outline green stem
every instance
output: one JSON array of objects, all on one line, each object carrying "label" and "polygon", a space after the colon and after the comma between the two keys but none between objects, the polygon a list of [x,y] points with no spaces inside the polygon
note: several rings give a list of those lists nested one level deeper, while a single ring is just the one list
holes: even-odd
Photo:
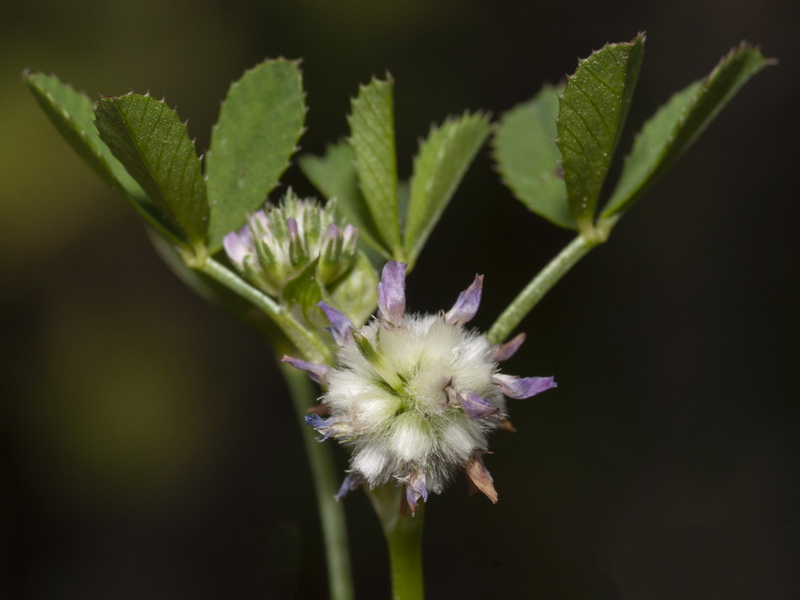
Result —
[{"label": "green stem", "polygon": [[313,362],[329,364],[332,360],[331,350],[321,339],[296,320],[285,308],[280,306],[270,297],[250,285],[231,271],[212,258],[207,258],[198,265],[193,264],[187,259],[187,265],[206,274],[250,302],[272,318],[288,338],[300,351],[305,359]]},{"label": "green stem", "polygon": [[329,587],[331,600],[352,600],[354,596],[346,524],[343,505],[334,499],[340,485],[335,477],[336,469],[330,444],[322,444],[316,441],[314,430],[303,421],[308,409],[315,404],[316,390],[306,374],[283,362],[278,361],[279,366],[286,380],[300,422],[301,432],[311,469],[322,528],[327,560]]},{"label": "green stem", "polygon": [[401,518],[397,527],[391,532],[386,533],[391,568],[392,596],[393,600],[424,600],[424,594],[422,559],[422,543],[424,504],[421,502],[414,517],[406,516]]},{"label": "green stem", "polygon": [[425,503],[420,502],[413,517],[407,509],[406,514],[401,514],[403,487],[391,483],[368,491],[368,496],[381,522],[388,548],[391,572],[392,600],[424,600],[423,564],[422,559],[422,543]]},{"label": "green stem", "polygon": [[487,337],[490,343],[494,344],[499,343],[506,339],[509,335],[553,286],[584,256],[595,246],[603,241],[607,235],[607,231],[605,236],[596,236],[591,239],[580,234],[557,255],[551,260],[549,264],[534,277],[498,318],[487,333]]}]

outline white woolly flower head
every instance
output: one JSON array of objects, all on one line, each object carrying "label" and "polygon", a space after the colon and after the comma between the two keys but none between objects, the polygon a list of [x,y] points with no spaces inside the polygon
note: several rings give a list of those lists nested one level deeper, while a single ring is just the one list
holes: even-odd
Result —
[{"label": "white woolly flower head", "polygon": [[319,414],[309,415],[306,420],[322,434],[322,440],[332,437],[353,448],[350,471],[339,493],[339,498],[366,481],[372,488],[395,480],[405,485],[407,501],[412,510],[431,492],[440,493],[456,473],[465,472],[474,484],[495,502],[497,498],[491,478],[480,457],[488,451],[487,434],[495,428],[511,427],[505,417],[505,397],[526,398],[555,386],[553,378],[518,378],[498,373],[498,362],[509,358],[523,341],[522,335],[503,345],[491,346],[485,335],[465,327],[479,307],[483,278],[479,275],[448,312],[431,315],[408,314],[405,310],[405,264],[393,261],[386,264],[378,287],[379,315],[359,329],[355,329],[345,316],[322,302],[321,307],[332,324],[331,331],[340,348],[333,368],[287,357],[283,359],[306,372],[327,389],[321,400],[325,418]]}]

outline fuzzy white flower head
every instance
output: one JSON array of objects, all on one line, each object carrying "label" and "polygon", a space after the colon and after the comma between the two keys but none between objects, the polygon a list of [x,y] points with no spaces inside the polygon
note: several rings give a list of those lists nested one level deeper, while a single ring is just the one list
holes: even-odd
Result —
[{"label": "fuzzy white flower head", "polygon": [[440,493],[456,473],[463,472],[493,501],[498,500],[491,478],[480,457],[487,451],[487,434],[495,428],[510,427],[505,417],[505,396],[524,399],[556,386],[552,377],[519,378],[498,373],[498,362],[510,358],[525,338],[521,335],[504,345],[491,346],[483,334],[464,327],[476,314],[480,301],[483,277],[479,275],[448,312],[431,315],[407,314],[405,310],[405,264],[393,261],[386,264],[378,290],[380,314],[357,331],[345,316],[324,303],[320,304],[332,324],[331,330],[340,348],[334,368],[287,357],[283,359],[306,372],[328,390],[321,399],[328,418],[313,413],[305,419],[323,435],[322,439],[333,437],[354,448],[350,471],[337,497],[365,482],[374,487],[395,480],[405,485],[408,504],[414,511],[420,498],[427,499],[428,492]]}]

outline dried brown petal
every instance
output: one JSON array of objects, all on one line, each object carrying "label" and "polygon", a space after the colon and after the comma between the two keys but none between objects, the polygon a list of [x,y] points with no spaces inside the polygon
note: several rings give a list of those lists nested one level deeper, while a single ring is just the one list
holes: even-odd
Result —
[{"label": "dried brown petal", "polygon": [[498,500],[498,495],[494,487],[491,475],[485,466],[480,456],[476,454],[472,458],[466,468],[466,472],[469,478],[479,490],[483,493],[495,504]]}]

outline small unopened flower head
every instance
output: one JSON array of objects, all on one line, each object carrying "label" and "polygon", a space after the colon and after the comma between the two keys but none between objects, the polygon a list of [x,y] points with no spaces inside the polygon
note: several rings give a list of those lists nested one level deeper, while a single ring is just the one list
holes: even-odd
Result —
[{"label": "small unopened flower head", "polygon": [[324,207],[314,200],[299,199],[290,190],[279,205],[269,205],[252,215],[245,226],[239,232],[232,232],[225,236],[223,243],[226,252],[231,261],[248,280],[268,294],[279,298],[285,285],[313,262],[317,260],[316,277],[320,282],[327,285],[337,280],[352,266],[357,250],[357,230],[350,224],[341,229],[334,221],[334,201],[329,201]]},{"label": "small unopened flower head", "polygon": [[488,450],[487,434],[497,428],[511,428],[506,418],[506,398],[526,398],[556,386],[552,377],[521,378],[499,373],[498,362],[507,359],[518,349],[525,336],[518,336],[506,344],[491,346],[485,335],[464,326],[477,314],[484,278],[478,275],[449,311],[436,314],[409,314],[405,306],[405,264],[393,261],[386,264],[378,289],[379,315],[357,330],[342,314],[322,302],[321,306],[331,323],[331,331],[339,347],[335,365],[328,368],[288,357],[284,358],[328,388],[321,400],[327,415],[311,414],[306,421],[321,434],[321,439],[334,438],[353,448],[349,473],[337,498],[365,482],[372,487],[396,481],[405,486],[405,497],[412,511],[430,492],[439,493],[456,474],[464,472],[473,485],[495,502],[498,498],[482,457]]}]

